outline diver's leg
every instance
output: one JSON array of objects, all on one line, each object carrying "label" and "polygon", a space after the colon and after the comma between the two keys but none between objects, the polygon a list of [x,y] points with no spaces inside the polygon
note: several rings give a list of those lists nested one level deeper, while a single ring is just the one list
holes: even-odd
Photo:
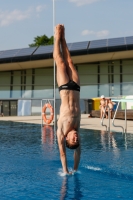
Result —
[{"label": "diver's leg", "polygon": [[62,52],[65,64],[67,68],[67,72],[70,80],[72,80],[78,84],[79,86],[80,84],[79,77],[76,69],[74,65],[69,51],[66,43],[65,36],[65,30],[64,25],[62,25],[62,29],[61,42]]},{"label": "diver's leg", "polygon": [[55,36],[55,41],[54,48],[53,57],[56,63],[57,69],[57,80],[58,86],[60,86],[67,83],[68,81],[69,83],[69,78],[66,70],[66,66],[61,53],[60,47],[61,35],[62,27],[61,25],[57,25],[55,28],[55,33],[54,38]]}]

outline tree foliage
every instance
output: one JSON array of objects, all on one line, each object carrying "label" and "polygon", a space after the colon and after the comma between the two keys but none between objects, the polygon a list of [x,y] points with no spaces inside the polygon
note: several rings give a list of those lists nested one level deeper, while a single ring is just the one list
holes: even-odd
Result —
[{"label": "tree foliage", "polygon": [[49,45],[53,44],[54,39],[52,35],[50,38],[45,35],[41,35],[43,36],[38,36],[34,38],[34,43],[30,44],[29,43],[29,47],[33,47],[43,45],[47,46],[45,45]]}]

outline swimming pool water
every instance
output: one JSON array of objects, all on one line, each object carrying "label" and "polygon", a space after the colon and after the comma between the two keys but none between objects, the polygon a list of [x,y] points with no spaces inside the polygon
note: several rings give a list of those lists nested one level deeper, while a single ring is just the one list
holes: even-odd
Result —
[{"label": "swimming pool water", "polygon": [[[4,122],[0,122],[0,199],[3,200],[22,200],[28,200],[32,199],[39,200],[71,199],[76,200],[98,200],[133,199],[133,134],[111,133],[110,134],[98,131],[81,129],[80,131],[82,147],[81,160],[78,172],[71,176],[64,176],[62,171],[57,142],[57,140],[52,128],[48,128],[44,127],[41,131],[41,126],[39,125],[20,123]],[[73,150],[67,150],[67,156],[69,169],[72,169],[73,165]]]}]

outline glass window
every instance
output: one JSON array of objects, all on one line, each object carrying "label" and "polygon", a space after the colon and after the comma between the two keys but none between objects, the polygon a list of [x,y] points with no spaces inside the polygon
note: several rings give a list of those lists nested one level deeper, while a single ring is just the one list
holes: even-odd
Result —
[{"label": "glass window", "polygon": [[133,75],[124,75],[123,73],[123,79],[122,77],[123,81],[124,82],[133,82]]},{"label": "glass window", "polygon": [[114,75],[114,79],[113,92],[113,96],[119,96],[120,94],[120,75]]},{"label": "glass window", "polygon": [[97,93],[98,87],[97,85],[84,85],[86,86],[81,86],[80,93],[80,97],[81,99],[86,98],[88,98],[97,97]]},{"label": "glass window", "polygon": [[122,86],[122,94],[125,95],[133,95],[133,83],[123,83]]},{"label": "glass window", "polygon": [[10,98],[10,86],[1,86],[0,84],[0,99],[6,99]]},{"label": "glass window", "polygon": [[113,90],[113,96],[116,96],[114,97],[119,96],[120,96],[120,83],[118,82],[119,83],[114,83]]},{"label": "glass window", "polygon": [[125,66],[124,64],[122,71],[123,69],[123,74],[128,74],[132,73],[133,75],[133,65],[127,65]]},{"label": "glass window", "polygon": [[53,73],[53,70],[54,72],[53,68],[41,68],[39,69],[35,69],[35,75],[41,75],[42,77],[42,75],[46,76],[47,75],[51,75],[52,77]]},{"label": "glass window", "polygon": [[42,85],[46,86],[47,85],[51,85],[52,87],[53,81],[53,77],[51,76],[46,75],[48,76],[45,75],[43,76],[44,75],[40,76],[42,75],[38,76],[35,76],[34,80],[35,78],[35,80],[34,84],[37,85]]},{"label": "glass window", "polygon": [[100,65],[100,74],[108,74],[108,63],[106,62],[101,62]]},{"label": "glass window", "polygon": [[41,100],[32,100],[31,105],[31,115],[35,116],[40,115],[41,115]]},{"label": "glass window", "polygon": [[46,99],[50,98],[53,98],[53,87],[49,86],[34,86],[33,97],[34,98],[48,98]]},{"label": "glass window", "polygon": [[120,74],[120,65],[116,65],[116,62],[114,65],[114,74]]},{"label": "glass window", "polygon": [[97,84],[97,75],[80,75],[79,79],[80,77],[80,82],[81,86],[83,84]]},{"label": "glass window", "polygon": [[18,100],[18,116],[30,116],[31,114],[31,100]]},{"label": "glass window", "polygon": [[57,87],[55,92],[56,96],[56,99],[60,99],[59,89]]},{"label": "glass window", "polygon": [[[26,89],[22,91],[22,98],[32,98],[32,86],[26,86]],[[23,86],[23,88],[24,88],[24,87]]]},{"label": "glass window", "polygon": [[109,96],[109,84],[100,84],[100,96],[103,95],[107,97]]},{"label": "glass window", "polygon": [[26,84],[28,85],[32,85],[32,75],[26,75]]},{"label": "glass window", "polygon": [[27,71],[26,69],[26,75],[32,75],[32,69],[28,69]]},{"label": "glass window", "polygon": [[120,83],[120,75],[114,75],[114,83]]},{"label": "glass window", "polygon": [[128,65],[129,65],[133,66],[133,60],[123,60],[122,62],[123,66]]},{"label": "glass window", "polygon": [[13,86],[13,90],[11,92],[11,97],[14,98],[21,98],[21,86]]},{"label": "glass window", "polygon": [[108,83],[108,74],[106,75],[100,75],[100,83]]},{"label": "glass window", "polygon": [[14,71],[13,76],[13,85],[20,85],[21,83],[21,71]]},{"label": "glass window", "polygon": [[78,65],[78,72],[79,76],[81,74],[97,74],[97,73],[98,69],[97,71],[98,65],[99,64],[83,64],[85,65],[81,64],[83,65]]},{"label": "glass window", "polygon": [[4,72],[0,72],[0,86],[3,85],[10,85],[10,80],[11,82],[10,75],[11,73],[10,72],[4,73],[6,72],[2,73]]}]

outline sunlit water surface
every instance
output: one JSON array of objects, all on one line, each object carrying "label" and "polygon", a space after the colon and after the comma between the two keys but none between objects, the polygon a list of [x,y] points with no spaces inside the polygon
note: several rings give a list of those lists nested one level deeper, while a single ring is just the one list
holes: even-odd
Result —
[{"label": "sunlit water surface", "polygon": [[[65,176],[62,171],[57,142],[57,140],[52,127],[43,127],[42,130],[40,125],[5,122],[0,122],[0,200],[10,200],[21,199],[26,200],[33,199],[37,200],[68,199],[78,200],[85,199],[96,200],[133,199],[133,134],[111,133],[102,132],[98,131],[81,129],[80,131],[82,148],[81,159],[78,172],[71,176]],[[73,166],[73,150],[67,150],[67,157],[69,169],[71,170]]]}]

